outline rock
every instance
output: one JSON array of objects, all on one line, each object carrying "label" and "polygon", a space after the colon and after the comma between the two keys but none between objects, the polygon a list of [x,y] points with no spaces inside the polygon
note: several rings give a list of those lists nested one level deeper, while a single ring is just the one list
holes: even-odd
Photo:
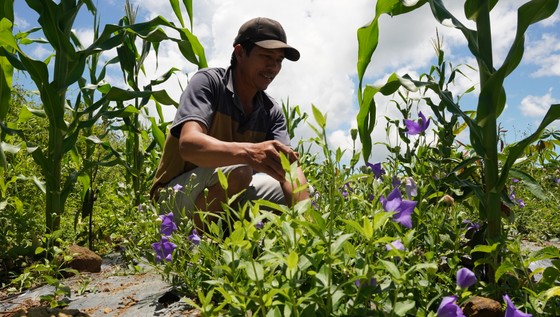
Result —
[{"label": "rock", "polygon": [[72,256],[73,258],[68,265],[72,268],[80,272],[86,272],[97,273],[101,271],[101,265],[103,261],[101,257],[92,251],[87,248],[76,245],[70,245],[67,250],[68,254]]},{"label": "rock", "polygon": [[17,312],[12,316],[17,317],[54,317],[52,316],[61,317],[89,317],[89,315],[79,311],[75,309],[63,309],[57,308],[39,307],[35,307],[27,310],[21,310]]},{"label": "rock", "polygon": [[499,302],[488,298],[475,296],[470,299],[466,303],[463,308],[463,312],[466,317],[503,317],[502,306]]}]

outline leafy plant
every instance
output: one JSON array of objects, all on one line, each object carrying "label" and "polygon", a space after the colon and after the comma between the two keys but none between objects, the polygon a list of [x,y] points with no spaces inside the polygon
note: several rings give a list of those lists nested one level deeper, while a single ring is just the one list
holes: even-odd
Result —
[{"label": "leafy plant", "polygon": [[[501,213],[502,198],[510,170],[526,148],[537,139],[549,124],[560,117],[560,105],[552,105],[539,126],[533,134],[511,146],[506,157],[501,161],[498,152],[498,128],[497,121],[505,106],[506,96],[503,86],[504,80],[519,64],[523,55],[525,34],[529,26],[552,15],[558,6],[558,1],[538,0],[529,1],[518,9],[518,19],[517,32],[509,52],[502,65],[496,69],[493,62],[490,21],[490,12],[498,1],[478,1],[466,0],[464,10],[466,18],[475,22],[476,30],[466,27],[447,10],[442,0],[423,0],[410,3],[396,0],[379,0],[376,6],[375,18],[370,24],[358,30],[359,49],[358,74],[360,84],[359,97],[360,111],[357,118],[360,137],[363,144],[363,156],[366,161],[369,157],[371,150],[371,133],[375,124],[376,104],[374,98],[377,93],[387,95],[392,94],[402,86],[412,91],[424,86],[438,95],[442,106],[451,113],[460,116],[469,128],[471,145],[482,162],[481,169],[482,180],[480,184],[482,191],[474,191],[479,201],[479,210],[481,217],[487,223],[486,240],[489,245],[504,240]],[[460,108],[450,92],[436,82],[415,80],[406,75],[400,76],[393,74],[382,87],[367,86],[362,89],[364,73],[378,44],[379,26],[379,17],[384,14],[396,16],[415,10],[425,4],[429,5],[435,18],[441,23],[450,23],[465,36],[470,51],[477,60],[481,90],[478,100],[476,115],[473,119]],[[493,269],[497,268],[498,262],[490,263]]]}]

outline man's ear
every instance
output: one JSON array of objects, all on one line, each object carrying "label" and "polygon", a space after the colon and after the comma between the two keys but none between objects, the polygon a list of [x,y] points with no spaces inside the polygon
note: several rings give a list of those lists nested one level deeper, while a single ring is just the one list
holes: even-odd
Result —
[{"label": "man's ear", "polygon": [[238,60],[239,62],[239,58],[241,58],[245,53],[245,51],[241,45],[242,44],[238,44],[234,46],[234,54]]}]

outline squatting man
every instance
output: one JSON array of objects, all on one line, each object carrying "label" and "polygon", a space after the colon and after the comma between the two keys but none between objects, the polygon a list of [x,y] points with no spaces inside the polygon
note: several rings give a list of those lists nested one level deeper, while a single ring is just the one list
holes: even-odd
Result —
[{"label": "squatting man", "polygon": [[[173,210],[185,209],[199,230],[203,230],[203,216],[195,210],[204,210],[218,213],[223,212],[222,205],[228,198],[240,193],[239,202],[263,199],[280,204],[291,205],[310,197],[308,190],[294,191],[301,186],[305,186],[307,182],[301,168],[297,166],[297,179],[291,181],[286,178],[281,162],[281,152],[293,163],[298,160],[298,155],[291,147],[285,118],[281,106],[264,92],[280,71],[284,60],[297,61],[301,55],[298,50],[287,44],[287,37],[280,23],[269,18],[259,17],[245,22],[240,28],[234,42],[229,68],[208,68],[200,70],[192,77],[180,100],[180,104],[167,137],[162,155],[150,193],[152,199],[163,202],[170,191],[161,189],[181,187],[186,190],[175,192]],[[222,170],[228,181],[227,190],[223,190],[218,177],[218,170]],[[217,217],[206,217],[206,221],[215,221]]]}]

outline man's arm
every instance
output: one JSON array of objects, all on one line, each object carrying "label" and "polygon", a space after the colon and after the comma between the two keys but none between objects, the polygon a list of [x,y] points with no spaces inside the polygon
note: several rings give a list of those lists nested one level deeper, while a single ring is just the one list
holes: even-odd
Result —
[{"label": "man's arm", "polygon": [[307,181],[301,167],[297,166],[297,180],[293,180],[293,182],[286,180],[280,183],[286,200],[289,206],[292,206],[301,201],[309,198],[309,189],[307,188],[294,194],[294,190],[302,186],[307,184]]},{"label": "man's arm", "polygon": [[[205,126],[199,122],[195,121],[187,121],[182,125],[179,143],[180,154],[183,159],[201,167],[215,167],[242,164],[250,165],[255,171],[266,173],[283,184],[287,183],[285,179],[285,172],[282,167],[280,159],[280,153],[283,153],[292,162],[297,161],[297,153],[287,146],[276,140],[262,142],[258,143],[240,142],[224,142],[208,135]],[[291,195],[286,197],[291,199]]]}]

